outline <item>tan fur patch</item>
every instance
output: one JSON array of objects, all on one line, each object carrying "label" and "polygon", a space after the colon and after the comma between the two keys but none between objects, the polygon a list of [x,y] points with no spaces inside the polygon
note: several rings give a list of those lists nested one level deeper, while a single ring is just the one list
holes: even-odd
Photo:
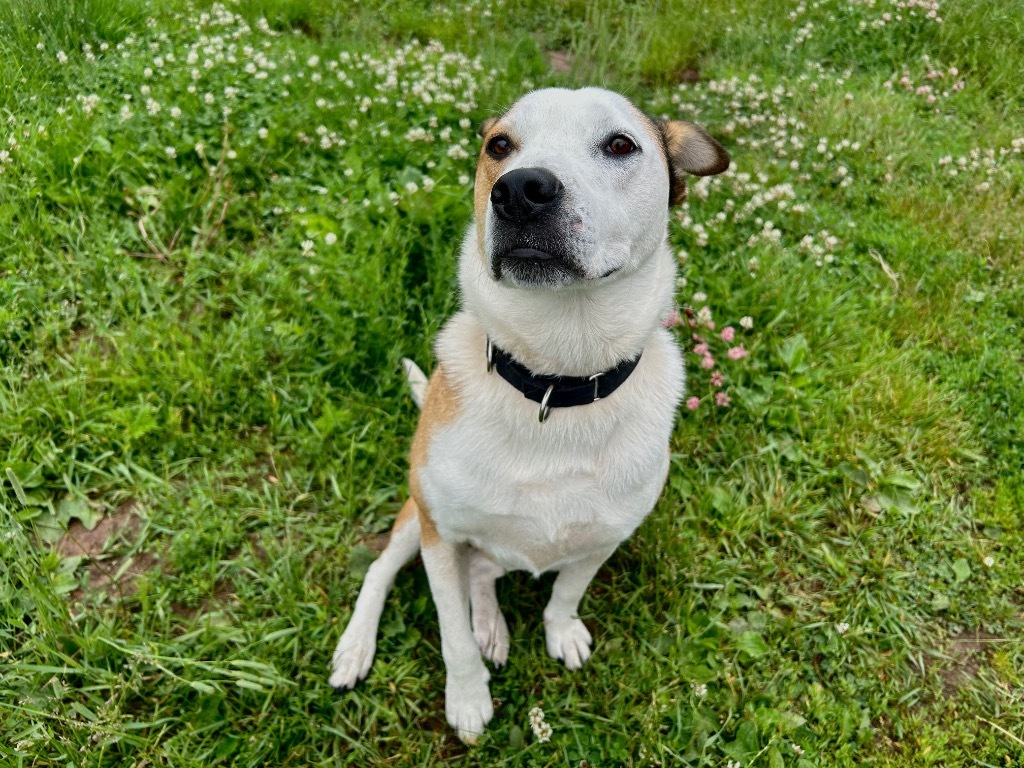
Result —
[{"label": "tan fur patch", "polygon": [[683,121],[669,121],[662,124],[670,156],[674,165],[691,174],[702,176],[718,174],[728,169],[729,157],[723,147],[700,126]]},{"label": "tan fur patch", "polygon": [[415,500],[410,497],[405,503],[395,519],[391,532],[392,536],[396,533],[418,514],[418,506]]},{"label": "tan fur patch", "polygon": [[443,367],[438,365],[428,381],[425,400],[413,441],[410,457],[410,487],[412,499],[418,508],[421,530],[421,547],[427,547],[439,542],[439,535],[421,492],[419,481],[419,470],[428,462],[429,446],[430,442],[437,430],[452,422],[457,417],[460,408],[457,394],[448,382]]},{"label": "tan fur patch", "polygon": [[514,146],[518,146],[518,139],[514,134],[506,129],[498,130],[499,119],[491,118],[481,125],[482,130],[487,125],[487,132],[483,137],[483,141],[479,155],[475,178],[474,199],[474,208],[477,237],[478,252],[482,258],[486,258],[484,244],[486,214],[492,188],[503,173],[503,162],[492,157],[486,152],[487,145],[493,136],[501,133],[507,136]]},{"label": "tan fur patch", "polygon": [[481,137],[485,137],[501,118],[495,117],[490,117],[483,120],[478,127],[478,135]]}]

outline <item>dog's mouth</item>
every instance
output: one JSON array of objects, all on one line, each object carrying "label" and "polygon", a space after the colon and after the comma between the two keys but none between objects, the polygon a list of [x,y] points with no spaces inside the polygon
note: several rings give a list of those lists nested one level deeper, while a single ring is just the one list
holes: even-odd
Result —
[{"label": "dog's mouth", "polygon": [[585,274],[573,259],[553,248],[520,245],[499,251],[491,257],[491,271],[495,280],[506,280],[515,285],[534,287],[557,287],[585,278]]}]

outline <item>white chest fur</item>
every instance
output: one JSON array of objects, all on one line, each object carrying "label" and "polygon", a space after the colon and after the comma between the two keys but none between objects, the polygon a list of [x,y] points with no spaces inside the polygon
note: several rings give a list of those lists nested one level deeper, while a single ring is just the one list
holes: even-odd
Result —
[{"label": "white chest fur", "polygon": [[633,374],[609,399],[594,404],[554,410],[544,424],[538,422],[538,404],[525,398],[495,373],[487,374],[484,357],[485,335],[476,321],[465,311],[453,317],[438,338],[438,359],[459,401],[458,417],[431,436],[427,463],[420,468],[419,480],[424,499],[443,539],[471,543],[505,569],[523,569],[538,573],[602,552],[607,554],[632,533],[656,503],[668,471],[668,441],[683,386],[683,369],[678,348],[666,330],[654,331]]}]

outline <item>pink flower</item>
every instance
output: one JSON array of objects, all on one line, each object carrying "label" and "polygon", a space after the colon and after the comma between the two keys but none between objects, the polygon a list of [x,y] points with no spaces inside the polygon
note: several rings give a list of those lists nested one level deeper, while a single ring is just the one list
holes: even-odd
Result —
[{"label": "pink flower", "polygon": [[723,374],[719,371],[716,371],[711,374],[710,378],[710,382],[715,388],[720,387],[724,384],[725,378]]},{"label": "pink flower", "polygon": [[692,337],[694,341],[699,343],[703,343],[705,340],[701,335],[697,334],[693,334]]},{"label": "pink flower", "polygon": [[725,392],[719,391],[715,395],[716,404],[721,407],[727,407],[731,403],[731,399]]},{"label": "pink flower", "polygon": [[693,352],[697,355],[705,356],[709,355],[709,346],[706,342],[702,342],[694,346]]},{"label": "pink flower", "polygon": [[693,411],[697,409],[699,405],[699,398],[695,397],[690,397],[685,404],[687,408],[691,411]]},{"label": "pink flower", "polygon": [[727,342],[732,342],[735,336],[735,331],[733,327],[727,325],[723,330],[720,335],[723,340]]},{"label": "pink flower", "polygon": [[663,326],[667,328],[671,328],[680,324],[680,316],[678,310],[673,309],[667,317],[663,321]]},{"label": "pink flower", "polygon": [[733,347],[728,350],[727,355],[730,360],[738,360],[747,357],[748,353],[741,344],[740,346]]},{"label": "pink flower", "polygon": [[706,370],[714,368],[715,364],[715,360],[709,355],[703,357],[701,363],[701,367]]}]

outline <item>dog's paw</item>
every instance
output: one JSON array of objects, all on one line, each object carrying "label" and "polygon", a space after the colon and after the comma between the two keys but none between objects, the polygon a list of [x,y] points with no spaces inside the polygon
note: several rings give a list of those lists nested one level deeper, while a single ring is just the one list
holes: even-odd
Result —
[{"label": "dog's paw", "polygon": [[367,676],[375,655],[375,638],[351,638],[346,631],[333,654],[332,673],[329,679],[330,685],[336,689],[350,689]]},{"label": "dog's paw", "polygon": [[573,670],[581,668],[591,655],[592,636],[582,621],[575,617],[564,616],[556,618],[545,618],[546,645],[548,654],[553,658],[562,660],[568,669]]},{"label": "dog's paw", "polygon": [[486,671],[483,676],[471,681],[454,681],[449,677],[446,687],[446,717],[449,724],[455,729],[460,740],[467,744],[474,745],[493,715],[493,704],[487,683]]},{"label": "dog's paw", "polygon": [[473,613],[473,626],[474,636],[483,656],[489,660],[497,668],[504,666],[508,659],[510,643],[510,637],[507,624],[502,614],[495,604],[492,610],[478,610]]}]

